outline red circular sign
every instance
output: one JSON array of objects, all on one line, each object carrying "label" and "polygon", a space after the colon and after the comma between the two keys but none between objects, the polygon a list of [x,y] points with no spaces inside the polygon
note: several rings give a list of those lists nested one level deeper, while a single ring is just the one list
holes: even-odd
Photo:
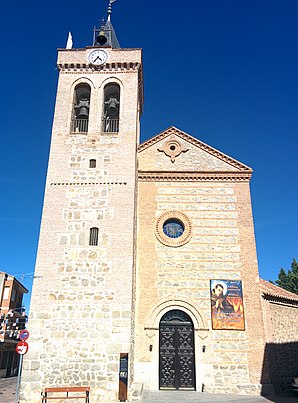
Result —
[{"label": "red circular sign", "polygon": [[23,355],[27,353],[29,347],[27,342],[23,341],[21,342],[19,342],[16,346],[16,352],[21,355]]},{"label": "red circular sign", "polygon": [[25,329],[20,331],[19,339],[23,341],[26,341],[29,337],[29,331]]}]

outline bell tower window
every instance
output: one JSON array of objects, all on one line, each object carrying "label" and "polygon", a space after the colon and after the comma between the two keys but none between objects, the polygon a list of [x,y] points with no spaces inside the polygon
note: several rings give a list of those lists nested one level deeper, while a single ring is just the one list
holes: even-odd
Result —
[{"label": "bell tower window", "polygon": [[90,159],[89,162],[89,168],[96,168],[96,160],[94,159]]},{"label": "bell tower window", "polygon": [[110,83],[105,86],[104,91],[104,103],[103,107],[102,132],[105,133],[115,133],[119,132],[119,123],[120,101],[120,88],[118,84],[114,83]]},{"label": "bell tower window", "polygon": [[93,246],[97,246],[98,244],[98,237],[99,229],[96,227],[92,227],[91,229],[90,227],[89,241],[89,245]]},{"label": "bell tower window", "polygon": [[80,84],[76,86],[74,94],[73,114],[71,131],[74,133],[87,133],[88,131],[89,114],[91,89],[88,84]]}]

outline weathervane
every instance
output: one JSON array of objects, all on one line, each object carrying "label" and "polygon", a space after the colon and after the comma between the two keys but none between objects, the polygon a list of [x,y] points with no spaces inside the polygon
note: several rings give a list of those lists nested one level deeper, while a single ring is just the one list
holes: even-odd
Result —
[{"label": "weathervane", "polygon": [[108,15],[107,20],[110,21],[110,17],[112,12],[112,3],[116,1],[117,0],[109,0],[108,11]]}]

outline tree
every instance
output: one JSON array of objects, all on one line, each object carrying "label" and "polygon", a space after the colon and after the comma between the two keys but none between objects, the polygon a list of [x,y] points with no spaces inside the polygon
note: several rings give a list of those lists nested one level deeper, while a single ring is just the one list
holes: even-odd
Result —
[{"label": "tree", "polygon": [[294,257],[293,260],[291,264],[291,269],[289,269],[286,273],[286,269],[281,268],[279,273],[278,276],[278,280],[274,281],[273,284],[275,284],[283,288],[288,291],[298,294],[298,263]]}]

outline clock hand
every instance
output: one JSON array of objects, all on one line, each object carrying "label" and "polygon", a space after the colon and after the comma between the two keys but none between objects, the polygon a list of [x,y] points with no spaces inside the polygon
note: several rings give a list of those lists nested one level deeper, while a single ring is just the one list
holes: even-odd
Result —
[{"label": "clock hand", "polygon": [[94,61],[95,62],[98,58],[100,62],[101,61],[103,60],[99,57],[99,56],[97,56]]}]

